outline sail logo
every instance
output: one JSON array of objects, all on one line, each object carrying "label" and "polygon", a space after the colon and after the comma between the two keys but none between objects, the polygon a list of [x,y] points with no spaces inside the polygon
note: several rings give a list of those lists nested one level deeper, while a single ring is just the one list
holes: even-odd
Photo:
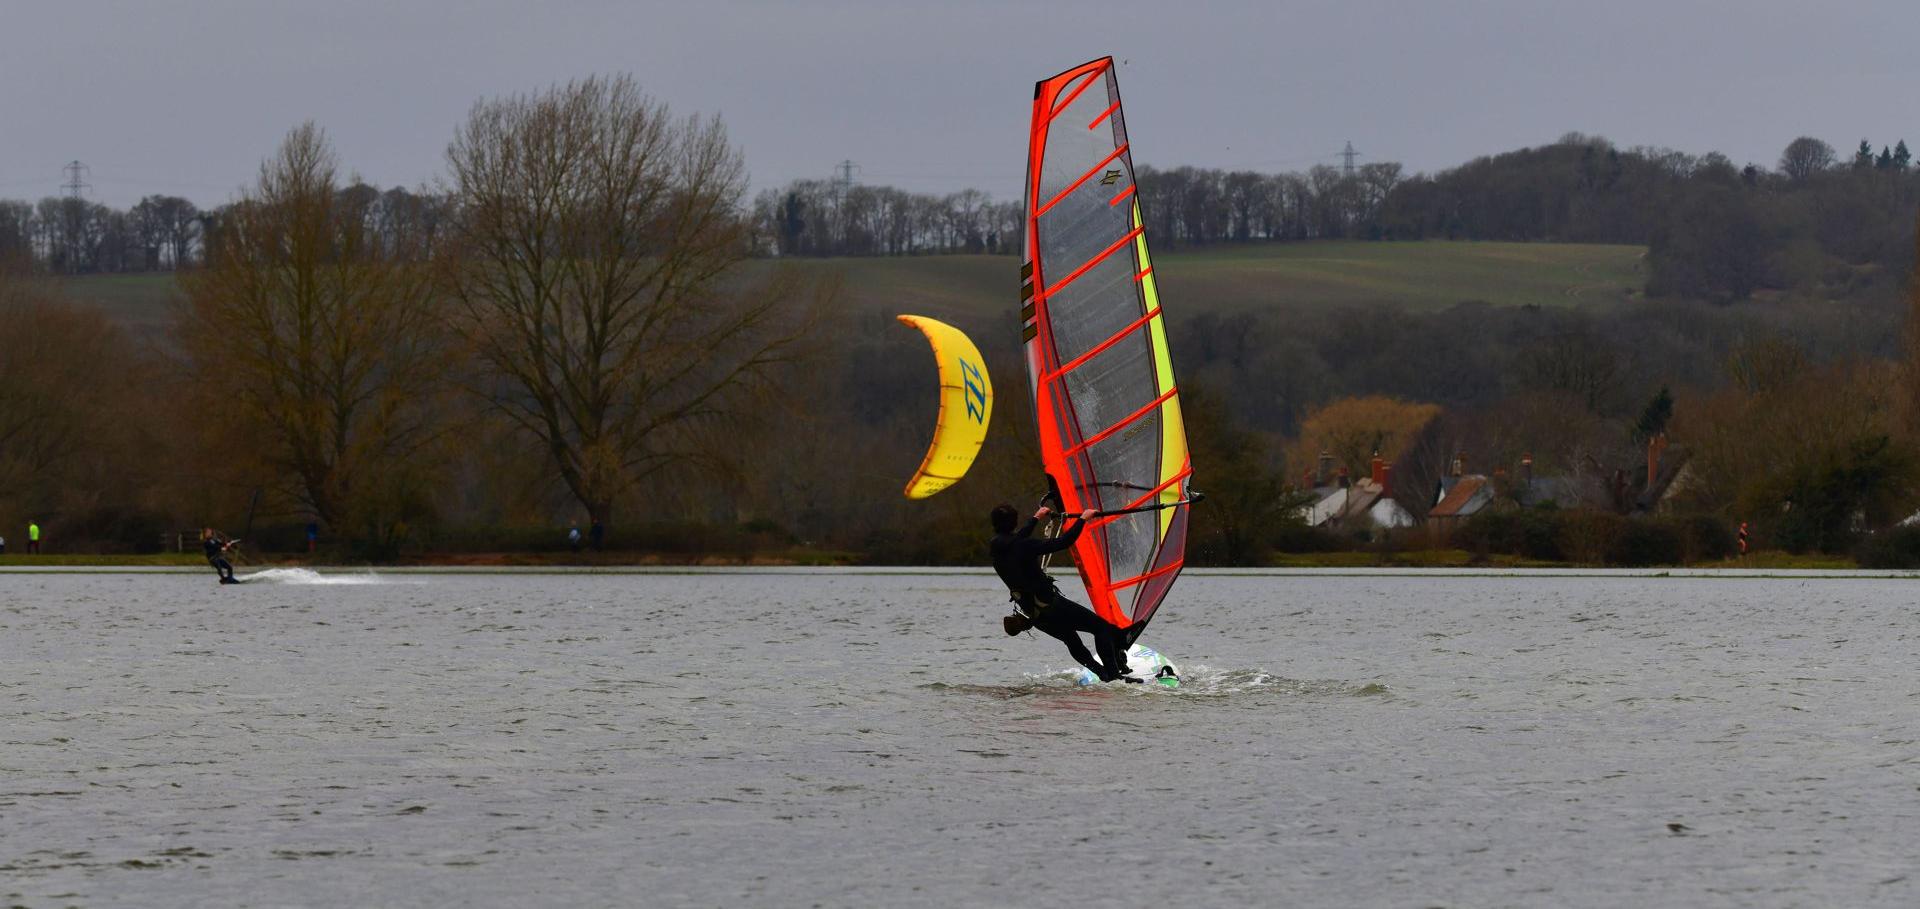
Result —
[{"label": "sail logo", "polygon": [[1100,185],[1107,186],[1115,184],[1122,175],[1122,171],[1118,169],[1108,169],[1100,181]]},{"label": "sail logo", "polygon": [[964,398],[968,416],[977,423],[984,423],[986,418],[986,382],[978,367],[964,359],[957,359],[962,372]]}]

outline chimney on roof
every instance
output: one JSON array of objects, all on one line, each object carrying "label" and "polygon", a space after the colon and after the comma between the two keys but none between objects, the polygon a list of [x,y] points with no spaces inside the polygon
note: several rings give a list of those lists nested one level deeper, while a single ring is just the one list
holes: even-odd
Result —
[{"label": "chimney on roof", "polygon": [[1532,481],[1533,475],[1533,459],[1530,453],[1525,453],[1520,462],[1519,482],[1524,487],[1529,487]]},{"label": "chimney on roof", "polygon": [[1316,471],[1314,479],[1316,486],[1326,486],[1332,475],[1332,455],[1327,451],[1323,449],[1318,458]]},{"label": "chimney on roof", "polygon": [[1451,475],[1455,477],[1460,477],[1464,475],[1466,453],[1462,450],[1456,456],[1451,465]]},{"label": "chimney on roof", "polygon": [[1377,482],[1381,485],[1382,489],[1380,496],[1383,499],[1391,499],[1393,496],[1393,488],[1392,484],[1393,470],[1392,465],[1387,464],[1382,467],[1380,478]]},{"label": "chimney on roof", "polygon": [[1665,433],[1659,433],[1649,439],[1647,451],[1647,462],[1646,489],[1650,491],[1654,488],[1658,476],[1661,459],[1668,443]]},{"label": "chimney on roof", "polygon": [[1377,451],[1373,455],[1370,462],[1370,479],[1376,486],[1384,486],[1386,465],[1384,460]]}]

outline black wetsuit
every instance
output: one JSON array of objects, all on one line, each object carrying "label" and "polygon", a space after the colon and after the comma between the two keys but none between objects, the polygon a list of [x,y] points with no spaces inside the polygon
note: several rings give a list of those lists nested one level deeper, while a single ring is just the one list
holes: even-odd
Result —
[{"label": "black wetsuit", "polygon": [[[1074,659],[1105,682],[1128,673],[1119,631],[1087,608],[1064,598],[1039,564],[1042,556],[1068,549],[1084,529],[1084,522],[1074,519],[1071,526],[1058,539],[1037,540],[1031,538],[1037,522],[1029,517],[1014,532],[995,535],[989,545],[996,574],[1006,583],[1021,611],[1031,619],[1035,628],[1065,643]],[[1099,657],[1097,662],[1078,636],[1080,631],[1093,635]]]},{"label": "black wetsuit", "polygon": [[235,583],[232,564],[224,557],[226,546],[218,537],[209,537],[203,543],[203,550],[211,566],[215,568],[220,577],[221,583]]}]

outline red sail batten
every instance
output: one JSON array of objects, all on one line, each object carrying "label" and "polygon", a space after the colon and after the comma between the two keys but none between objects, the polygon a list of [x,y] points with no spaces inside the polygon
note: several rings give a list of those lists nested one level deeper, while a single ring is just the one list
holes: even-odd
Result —
[{"label": "red sail batten", "polygon": [[1116,252],[1124,248],[1135,238],[1142,234],[1144,228],[1135,228],[1118,240],[1055,284],[1046,288],[1046,294],[1051,295],[1078,278]]},{"label": "red sail batten", "polygon": [[1134,586],[1170,572],[1179,570],[1183,565],[1184,559],[1177,559],[1169,564],[1137,576],[1113,582],[1109,585],[1109,590],[1118,590]]},{"label": "red sail batten", "polygon": [[1035,217],[1045,214],[1061,201],[1081,186],[1094,175],[1101,172],[1110,163],[1117,158],[1127,150],[1127,146],[1123,145],[1118,147],[1110,154],[1098,162],[1089,170],[1067,187],[1058,193],[1036,212]]},{"label": "red sail batten", "polygon": [[1075,88],[1063,99],[1053,106],[1049,114],[1049,120],[1057,117],[1090,86],[1101,80],[1112,61],[1110,57],[1097,62],[1094,69],[1086,75],[1080,85]]},{"label": "red sail batten", "polygon": [[1068,455],[1077,454],[1103,441],[1157,409],[1177,394],[1177,387],[1169,390],[1115,424],[1091,437],[1086,439],[1067,451]]},{"label": "red sail batten", "polygon": [[1162,312],[1156,307],[1135,321],[1089,350],[1056,369],[1044,374],[1041,383],[1056,381],[1069,372],[1077,368],[1101,353],[1107,350],[1147,324]]}]

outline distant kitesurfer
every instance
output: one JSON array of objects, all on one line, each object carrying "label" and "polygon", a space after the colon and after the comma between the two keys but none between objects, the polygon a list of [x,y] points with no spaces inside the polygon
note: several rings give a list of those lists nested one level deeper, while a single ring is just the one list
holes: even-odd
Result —
[{"label": "distant kitesurfer", "polygon": [[[1092,509],[1081,513],[1057,539],[1039,540],[1031,538],[1035,527],[1052,513],[1044,507],[1016,527],[1018,512],[1011,506],[1003,503],[992,510],[990,517],[995,534],[989,545],[994,568],[1007,587],[1018,611],[1003,618],[1003,628],[1012,636],[1033,627],[1065,643],[1074,659],[1104,682],[1118,679],[1139,682],[1130,676],[1118,630],[1085,607],[1066,599],[1040,565],[1041,557],[1070,548],[1095,513]],[[1100,658],[1096,661],[1078,636],[1081,631],[1092,635]]]},{"label": "distant kitesurfer", "polygon": [[221,584],[240,583],[234,577],[232,564],[224,557],[235,541],[225,539],[211,528],[203,528],[203,548],[206,558],[219,575]]}]

